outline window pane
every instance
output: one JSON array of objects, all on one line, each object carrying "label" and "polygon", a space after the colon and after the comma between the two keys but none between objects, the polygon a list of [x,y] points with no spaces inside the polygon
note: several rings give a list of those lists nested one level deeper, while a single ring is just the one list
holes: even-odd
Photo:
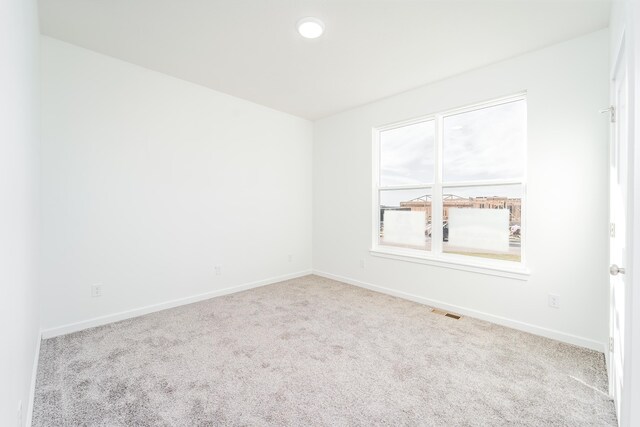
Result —
[{"label": "window pane", "polygon": [[379,244],[383,245],[425,250],[431,250],[431,189],[422,189],[418,190],[380,190],[380,225]]},{"label": "window pane", "polygon": [[521,258],[521,221],[522,189],[521,185],[512,185],[508,186],[493,186],[454,188],[443,188],[443,252],[520,262]]},{"label": "window pane", "polygon": [[434,121],[427,121],[380,132],[380,186],[433,183],[434,178],[434,148],[435,128]]},{"label": "window pane", "polygon": [[443,147],[443,182],[521,178],[524,173],[524,163],[526,136],[526,104],[525,100],[520,100],[503,104],[445,117],[443,121],[444,134]]}]

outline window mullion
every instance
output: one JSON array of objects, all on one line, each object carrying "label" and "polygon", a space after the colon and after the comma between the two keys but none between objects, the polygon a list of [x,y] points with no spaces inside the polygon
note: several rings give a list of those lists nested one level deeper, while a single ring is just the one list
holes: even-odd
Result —
[{"label": "window mullion", "polygon": [[432,236],[431,247],[434,254],[438,255],[442,253],[443,226],[442,187],[442,146],[443,136],[442,115],[437,115],[435,123],[436,136],[434,145],[435,157],[435,181],[432,196]]},{"label": "window mullion", "polygon": [[444,183],[442,184],[448,188],[469,187],[484,187],[499,186],[518,185],[522,185],[523,179],[521,178],[514,178],[510,179],[500,179],[486,180],[464,181],[453,181]]},{"label": "window mullion", "polygon": [[379,186],[378,189],[381,190],[404,190],[425,189],[431,189],[433,186],[432,182],[428,184],[417,184],[403,185],[383,186]]}]

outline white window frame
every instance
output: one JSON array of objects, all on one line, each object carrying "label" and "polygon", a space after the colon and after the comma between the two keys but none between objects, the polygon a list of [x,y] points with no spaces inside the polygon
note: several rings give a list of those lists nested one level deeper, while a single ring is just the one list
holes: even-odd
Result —
[{"label": "white window frame", "polygon": [[[443,208],[442,191],[444,186],[442,181],[443,147],[443,121],[446,117],[485,108],[492,107],[516,101],[526,100],[526,91],[518,94],[470,105],[412,119],[372,128],[373,150],[372,220],[372,245],[370,251],[371,255],[398,260],[432,265],[479,273],[524,280],[528,279],[530,272],[526,266],[526,246],[527,239],[526,212],[527,208],[526,195],[526,166],[527,162],[525,157],[523,175],[521,179],[508,179],[447,182],[446,187],[475,187],[499,185],[521,185],[522,190],[521,213],[521,262],[500,260],[447,253],[442,252],[442,236]],[[434,182],[430,184],[380,186],[380,136],[382,132],[427,121],[435,121],[435,140],[434,149],[435,171]],[[401,190],[404,189],[423,189],[431,191],[432,214],[431,223],[432,234],[430,251],[382,245],[379,243],[380,215],[379,195],[381,190]]]}]

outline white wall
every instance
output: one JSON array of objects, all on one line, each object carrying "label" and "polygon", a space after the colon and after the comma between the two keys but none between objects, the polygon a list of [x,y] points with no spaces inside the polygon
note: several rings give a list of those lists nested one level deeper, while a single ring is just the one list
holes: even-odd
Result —
[{"label": "white wall", "polygon": [[[598,110],[608,105],[608,32],[604,30],[557,45],[457,76],[318,121],[314,133],[314,182],[313,263],[315,271],[364,285],[372,285],[447,308],[578,344],[603,350],[608,338],[608,278],[607,274],[608,216],[608,121]],[[528,91],[528,128],[527,259],[531,274],[528,282],[371,256],[369,252],[371,237],[371,185],[372,127],[524,91]],[[550,293],[560,295],[561,309],[550,309],[547,297]],[[359,259],[365,260],[365,269],[359,266]]]},{"label": "white wall", "polygon": [[[43,329],[82,322],[57,332],[64,332],[96,323],[82,321],[254,282],[311,270],[311,178],[312,126],[310,122],[46,37],[42,38],[42,146],[43,300]],[[92,299],[89,287],[97,282],[103,285],[103,297]],[[222,275],[215,275],[215,265],[222,266]]]},{"label": "white wall", "polygon": [[23,407],[20,424],[25,424],[29,402],[29,393],[37,344],[39,337],[39,322],[37,296],[37,250],[38,219],[37,215],[38,149],[38,55],[39,33],[36,1],[8,0],[0,2],[0,335],[0,426],[17,426],[19,401]]}]

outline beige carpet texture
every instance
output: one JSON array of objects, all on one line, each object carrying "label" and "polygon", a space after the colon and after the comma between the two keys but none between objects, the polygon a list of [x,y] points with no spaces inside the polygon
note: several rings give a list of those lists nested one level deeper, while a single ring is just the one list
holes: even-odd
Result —
[{"label": "beige carpet texture", "polygon": [[471,318],[454,319],[433,313],[429,307],[320,277],[308,276],[175,308],[42,341],[37,378],[33,426],[515,426],[616,426],[615,410],[607,392],[607,379],[603,354]]}]

